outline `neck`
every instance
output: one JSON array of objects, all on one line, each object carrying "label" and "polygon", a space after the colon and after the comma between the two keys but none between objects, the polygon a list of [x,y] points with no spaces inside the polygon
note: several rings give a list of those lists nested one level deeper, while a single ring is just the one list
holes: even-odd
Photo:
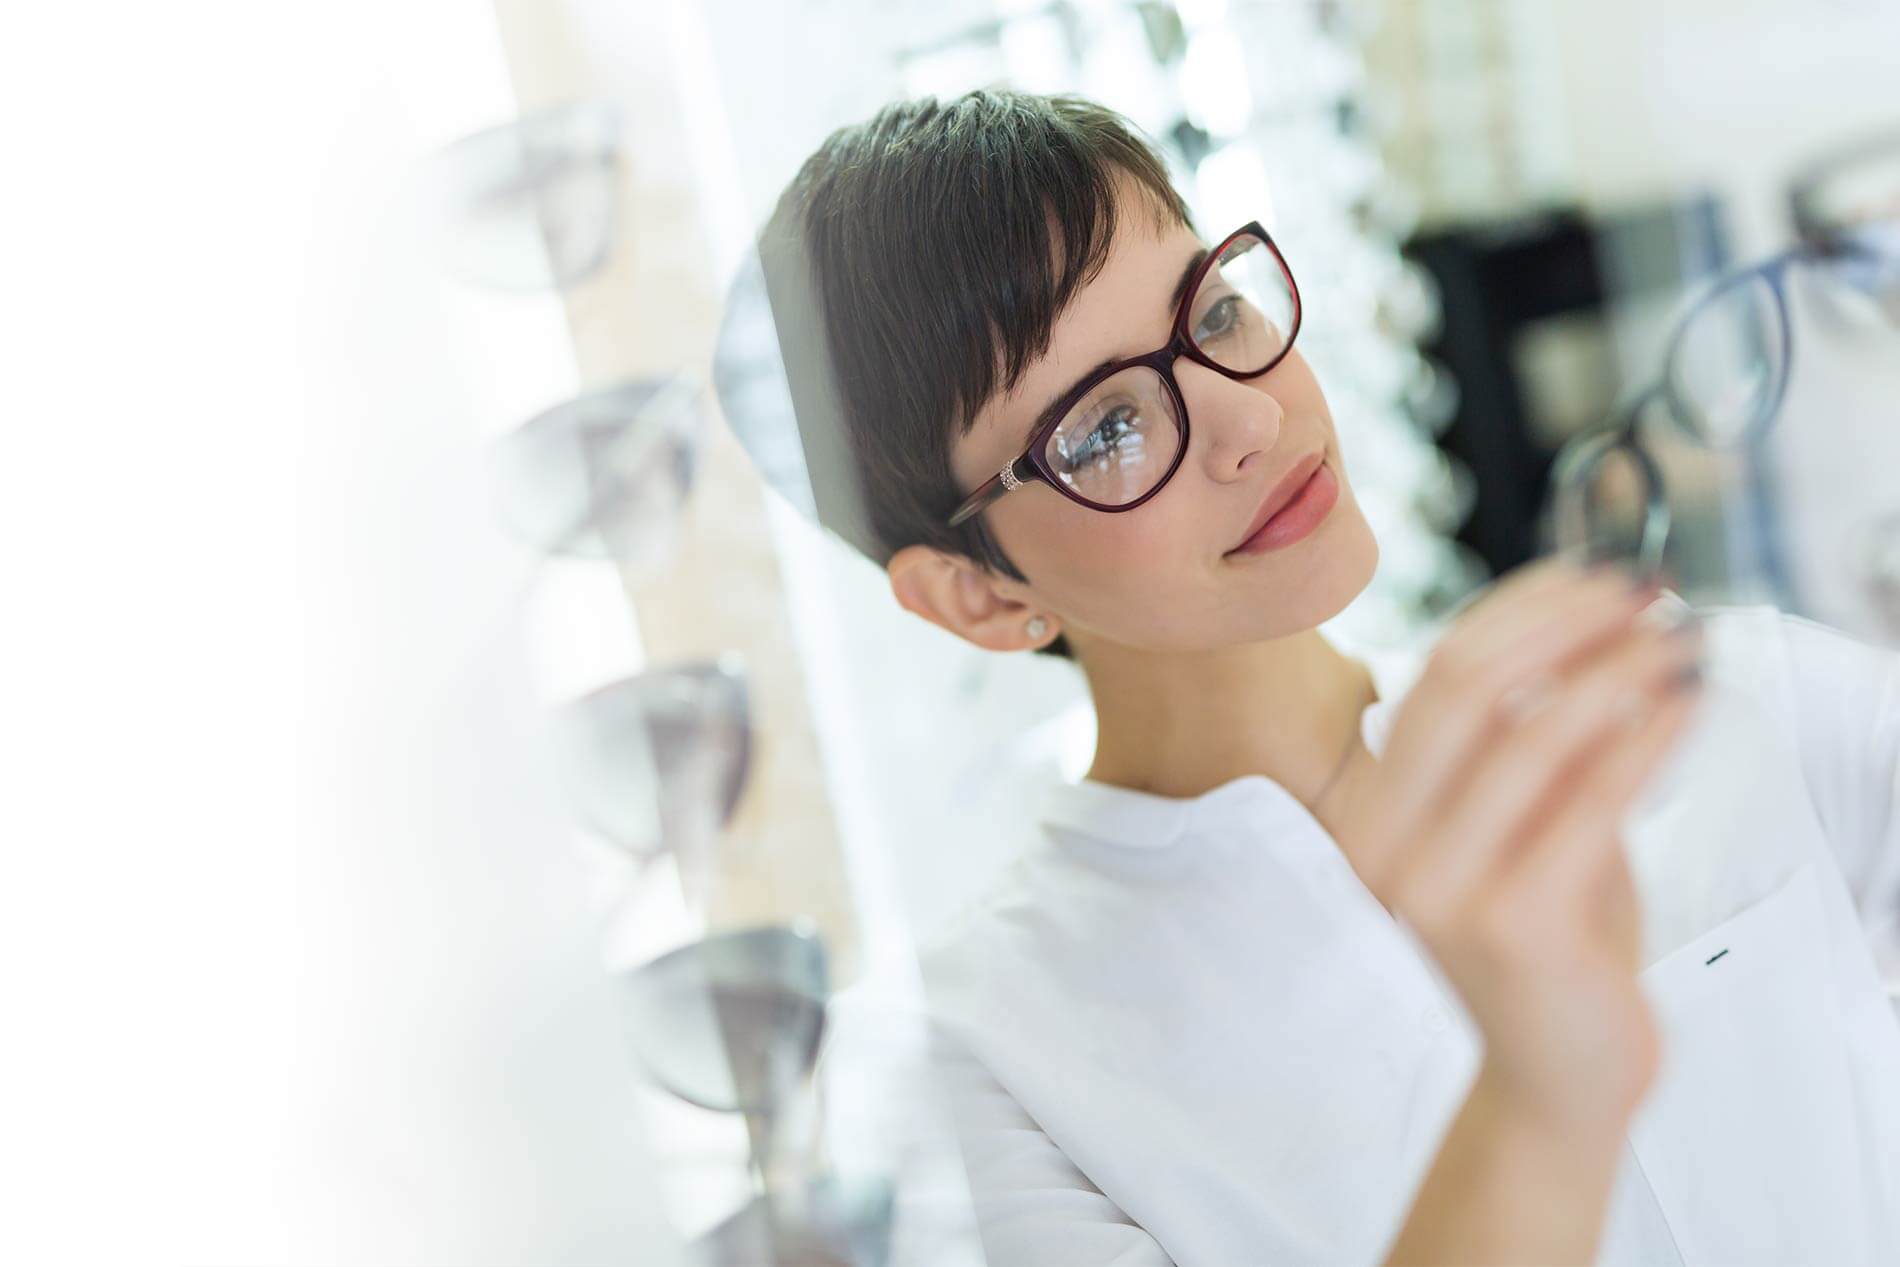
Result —
[{"label": "neck", "polygon": [[1169,797],[1193,797],[1245,774],[1262,774],[1283,786],[1319,817],[1338,794],[1350,771],[1368,757],[1359,738],[1360,713],[1377,695],[1368,669],[1339,652],[1314,629],[1287,637],[1213,652],[1163,653],[1090,644],[1082,658],[1098,720],[1097,747],[1088,778]]}]

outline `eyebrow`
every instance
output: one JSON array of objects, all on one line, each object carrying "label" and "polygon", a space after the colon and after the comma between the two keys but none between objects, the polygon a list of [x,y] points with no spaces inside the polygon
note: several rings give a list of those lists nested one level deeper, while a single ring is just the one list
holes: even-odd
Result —
[{"label": "eyebrow", "polygon": [[[1051,397],[1049,402],[1035,417],[1019,437],[1025,447],[1038,430],[1047,423],[1058,404],[1067,399],[1077,386],[1109,366],[1125,358],[1118,355],[1105,358]],[[1190,256],[1172,291],[1167,309],[1171,316],[1178,309],[1197,270],[1210,252],[1204,245]]]}]

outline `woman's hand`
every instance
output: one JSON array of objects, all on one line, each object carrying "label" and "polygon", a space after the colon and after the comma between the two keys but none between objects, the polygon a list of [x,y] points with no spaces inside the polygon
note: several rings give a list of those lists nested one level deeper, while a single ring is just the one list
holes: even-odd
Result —
[{"label": "woman's hand", "polygon": [[1694,621],[1671,632],[1636,618],[1657,594],[1613,569],[1585,572],[1564,560],[1547,560],[1508,575],[1452,624],[1398,710],[1377,772],[1342,817],[1367,885],[1393,913],[1404,916],[1457,990],[1485,1037],[1483,1091],[1524,1120],[1542,1122],[1565,1137],[1618,1138],[1655,1076],[1660,1053],[1657,1030],[1638,985],[1641,915],[1617,828],[1652,771],[1675,744],[1692,712],[1701,635]]}]

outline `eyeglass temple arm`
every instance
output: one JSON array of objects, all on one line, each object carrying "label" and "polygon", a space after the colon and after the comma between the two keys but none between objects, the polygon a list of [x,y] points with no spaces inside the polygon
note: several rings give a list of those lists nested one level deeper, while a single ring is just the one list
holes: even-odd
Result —
[{"label": "eyeglass temple arm", "polygon": [[955,527],[979,512],[992,502],[1026,482],[1016,475],[1016,468],[1024,459],[1019,455],[972,493],[948,519],[947,526]]}]

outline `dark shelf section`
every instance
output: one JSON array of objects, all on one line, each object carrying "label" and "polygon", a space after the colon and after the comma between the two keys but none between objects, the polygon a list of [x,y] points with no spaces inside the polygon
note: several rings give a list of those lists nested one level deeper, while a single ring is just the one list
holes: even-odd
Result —
[{"label": "dark shelf section", "polygon": [[1537,394],[1523,379],[1518,347],[1540,324],[1558,320],[1604,323],[1610,303],[1681,288],[1726,266],[1727,238],[1717,201],[1701,194],[1679,201],[1640,205],[1593,217],[1574,207],[1553,208],[1498,221],[1438,226],[1411,239],[1404,252],[1433,274],[1442,293],[1444,318],[1440,334],[1424,348],[1446,365],[1459,386],[1460,407],[1437,443],[1472,471],[1477,489],[1474,509],[1456,536],[1482,557],[1495,575],[1520,565],[1538,553],[1537,526],[1556,449],[1528,412]]}]

